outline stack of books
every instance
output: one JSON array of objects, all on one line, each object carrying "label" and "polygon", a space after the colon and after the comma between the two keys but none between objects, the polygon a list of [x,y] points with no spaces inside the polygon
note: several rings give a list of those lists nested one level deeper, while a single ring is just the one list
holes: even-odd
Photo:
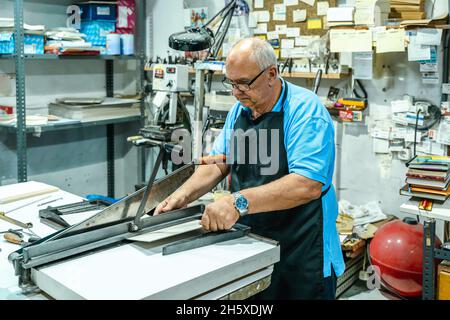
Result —
[{"label": "stack of books", "polygon": [[407,164],[408,168],[406,175],[406,185],[400,190],[400,194],[410,196],[433,200],[444,201],[450,196],[450,156],[418,156]]},{"label": "stack of books", "polygon": [[390,18],[400,18],[403,20],[418,20],[426,18],[425,5],[425,0],[391,0],[391,11]]}]

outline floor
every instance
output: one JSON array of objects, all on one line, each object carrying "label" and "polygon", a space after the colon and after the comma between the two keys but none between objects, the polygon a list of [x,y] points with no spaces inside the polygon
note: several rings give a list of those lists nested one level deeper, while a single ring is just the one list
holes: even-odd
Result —
[{"label": "floor", "polygon": [[386,290],[382,288],[380,289],[373,289],[371,290],[367,288],[366,282],[361,280],[357,280],[348,290],[341,294],[338,300],[399,300],[401,299],[390,293]]}]

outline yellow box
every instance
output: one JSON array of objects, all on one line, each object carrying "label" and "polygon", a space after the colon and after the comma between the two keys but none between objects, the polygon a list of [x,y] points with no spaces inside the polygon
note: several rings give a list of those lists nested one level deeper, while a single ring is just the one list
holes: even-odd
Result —
[{"label": "yellow box", "polygon": [[438,269],[437,293],[437,299],[440,300],[450,300],[450,261],[446,260],[444,260],[439,264]]}]

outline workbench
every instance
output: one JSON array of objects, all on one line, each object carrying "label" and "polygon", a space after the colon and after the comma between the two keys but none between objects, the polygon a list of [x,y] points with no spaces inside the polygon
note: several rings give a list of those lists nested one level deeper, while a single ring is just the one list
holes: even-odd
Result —
[{"label": "workbench", "polygon": [[[40,290],[32,293],[24,293],[18,285],[18,278],[14,274],[14,268],[8,260],[8,255],[19,249],[19,245],[6,242],[1,236],[0,245],[0,299],[163,299],[244,299],[264,289],[269,285],[273,266],[279,260],[280,250],[277,242],[252,234],[240,238],[165,256],[161,253],[162,244],[167,243],[167,239],[149,243],[125,241],[86,253],[54,262],[32,270],[32,278]],[[46,208],[39,204],[56,199],[51,205],[58,206],[84,200],[78,196],[61,190],[51,194],[51,198],[43,195],[6,204],[0,206],[0,211],[6,212],[9,217],[25,222],[31,222],[33,226],[32,231],[41,237],[53,234],[56,230],[42,223],[38,216],[39,209]],[[0,219],[0,231],[20,228]]]}]

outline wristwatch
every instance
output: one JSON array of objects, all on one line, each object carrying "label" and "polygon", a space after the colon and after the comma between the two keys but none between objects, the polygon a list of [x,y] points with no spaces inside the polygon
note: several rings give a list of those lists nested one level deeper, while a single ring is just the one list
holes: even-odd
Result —
[{"label": "wristwatch", "polygon": [[233,192],[234,201],[234,205],[240,215],[240,217],[242,217],[248,214],[248,200],[239,192],[235,192],[234,194]]}]

